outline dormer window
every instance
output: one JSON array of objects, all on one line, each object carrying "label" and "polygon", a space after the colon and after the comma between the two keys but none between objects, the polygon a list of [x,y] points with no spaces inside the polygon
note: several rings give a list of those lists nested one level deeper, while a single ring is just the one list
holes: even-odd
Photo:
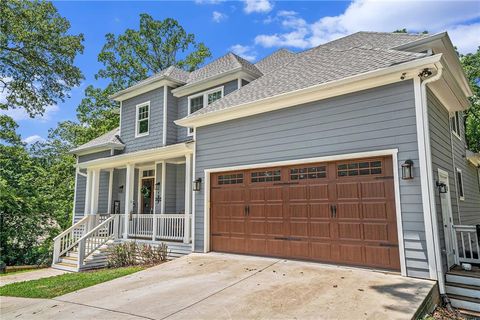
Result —
[{"label": "dormer window", "polygon": [[136,130],[135,137],[140,137],[145,136],[149,134],[149,117],[150,113],[149,110],[150,102],[146,102],[136,106]]},{"label": "dormer window", "polygon": [[[208,91],[193,95],[188,97],[188,114],[193,113],[201,109],[205,106],[209,105],[215,101],[223,97],[223,86]],[[193,134],[193,128],[188,128],[188,134],[191,135]]]}]

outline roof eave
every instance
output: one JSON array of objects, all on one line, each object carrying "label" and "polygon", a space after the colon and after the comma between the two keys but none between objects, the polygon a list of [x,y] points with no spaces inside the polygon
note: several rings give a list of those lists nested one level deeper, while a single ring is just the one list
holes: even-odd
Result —
[{"label": "roof eave", "polygon": [[105,143],[93,146],[84,148],[75,148],[69,151],[68,153],[70,154],[74,154],[78,156],[83,155],[90,154],[103,151],[114,149],[115,150],[122,150],[126,147],[125,146],[124,144],[114,143]]},{"label": "roof eave", "polygon": [[252,115],[271,111],[314,101],[320,100],[347,93],[366,89],[384,84],[386,85],[384,77],[390,75],[390,83],[401,81],[400,77],[402,73],[408,71],[404,79],[411,79],[418,74],[418,70],[427,67],[436,68],[436,64],[441,62],[442,54],[437,54],[396,65],[356,75],[338,80],[320,84],[294,91],[289,92],[220,110],[209,113],[198,115],[191,118],[184,118],[174,121],[177,125],[185,127],[198,127]]},{"label": "roof eave", "polygon": [[252,72],[241,66],[230,70],[226,72],[220,73],[202,80],[191,83],[185,85],[172,90],[172,94],[176,97],[180,97],[194,93],[199,92],[226,82],[230,81],[239,77],[245,78],[247,80],[251,81],[261,76]]},{"label": "roof eave", "polygon": [[185,82],[182,82],[167,76],[156,77],[152,77],[152,79],[147,79],[142,82],[127,88],[109,96],[109,98],[115,101],[120,102],[142,93],[147,92],[166,85],[168,86],[175,87],[185,84]]}]

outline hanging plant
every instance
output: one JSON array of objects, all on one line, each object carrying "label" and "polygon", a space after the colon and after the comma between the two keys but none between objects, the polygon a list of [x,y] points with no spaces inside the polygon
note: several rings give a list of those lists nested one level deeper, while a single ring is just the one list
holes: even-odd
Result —
[{"label": "hanging plant", "polygon": [[142,186],[141,190],[140,191],[144,198],[148,198],[150,195],[150,188],[149,188],[146,186]]}]

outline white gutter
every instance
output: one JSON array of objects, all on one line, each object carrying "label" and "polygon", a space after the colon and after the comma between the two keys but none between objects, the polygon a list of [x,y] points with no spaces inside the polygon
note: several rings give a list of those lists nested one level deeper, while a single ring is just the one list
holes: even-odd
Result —
[{"label": "white gutter", "polygon": [[442,65],[438,65],[438,71],[436,75],[420,82],[420,89],[423,118],[424,139],[426,155],[426,163],[428,187],[428,198],[430,210],[430,215],[435,256],[435,267],[440,294],[446,294],[443,270],[442,257],[441,253],[439,231],[435,200],[435,189],[432,164],[429,128],[428,108],[427,99],[427,93],[426,88],[427,84],[434,82],[440,79],[442,75],[443,69]]}]

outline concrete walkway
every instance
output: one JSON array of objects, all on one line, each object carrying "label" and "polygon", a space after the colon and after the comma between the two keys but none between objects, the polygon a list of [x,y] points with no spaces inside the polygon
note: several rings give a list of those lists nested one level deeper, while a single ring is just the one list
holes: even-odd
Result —
[{"label": "concrete walkway", "polygon": [[54,276],[66,273],[66,271],[59,270],[51,268],[41,268],[43,269],[38,269],[30,271],[22,272],[10,275],[7,275],[0,277],[0,286],[3,286],[7,284],[32,280]]},{"label": "concrete walkway", "polygon": [[2,297],[1,309],[2,319],[63,319],[67,318],[84,319],[98,318],[107,319],[313,319],[410,319],[434,285],[434,282],[404,277],[389,273],[295,261],[222,254],[193,254],[153,268],[49,300],[39,300]]}]

